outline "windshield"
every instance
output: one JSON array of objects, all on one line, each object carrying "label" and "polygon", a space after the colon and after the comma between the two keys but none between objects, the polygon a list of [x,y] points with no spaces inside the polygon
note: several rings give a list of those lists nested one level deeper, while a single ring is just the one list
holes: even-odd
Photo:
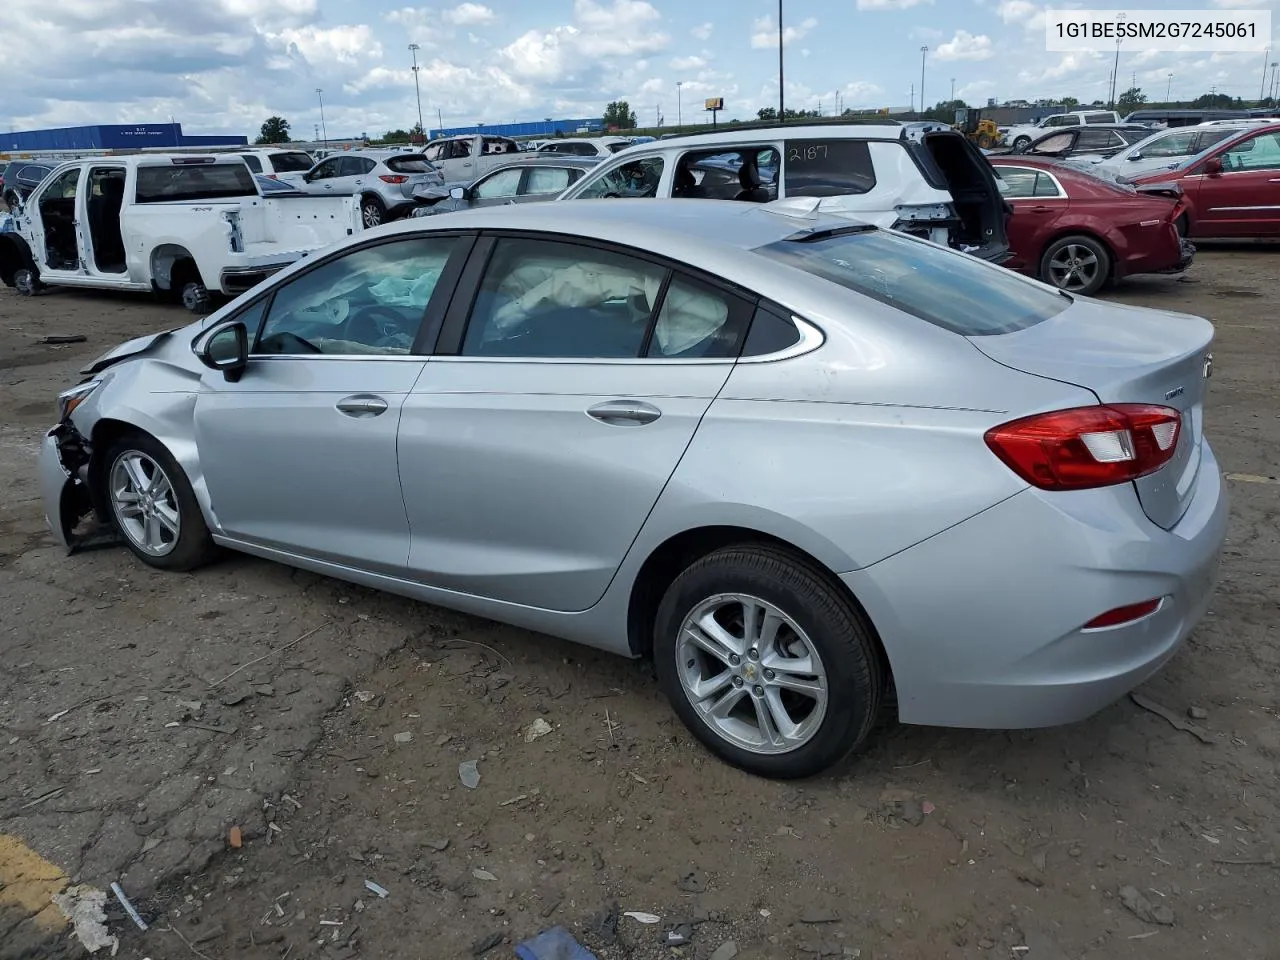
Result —
[{"label": "windshield", "polygon": [[886,231],[873,229],[822,234],[816,239],[787,239],[758,248],[753,252],[784,263],[965,337],[1011,333],[1025,329],[1057,315],[1069,305],[1070,298],[973,257]]}]

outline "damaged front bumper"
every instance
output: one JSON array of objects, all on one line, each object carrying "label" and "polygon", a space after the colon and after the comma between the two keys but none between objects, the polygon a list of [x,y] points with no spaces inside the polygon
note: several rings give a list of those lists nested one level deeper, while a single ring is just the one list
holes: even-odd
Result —
[{"label": "damaged front bumper", "polygon": [[92,452],[88,443],[70,421],[63,421],[49,431],[44,437],[39,458],[39,479],[46,521],[55,540],[69,552],[106,542],[115,542],[114,533],[103,534],[102,530],[111,530],[104,524],[98,525],[101,529],[79,536],[74,533],[82,518],[91,513],[102,515],[91,494],[89,471]]}]

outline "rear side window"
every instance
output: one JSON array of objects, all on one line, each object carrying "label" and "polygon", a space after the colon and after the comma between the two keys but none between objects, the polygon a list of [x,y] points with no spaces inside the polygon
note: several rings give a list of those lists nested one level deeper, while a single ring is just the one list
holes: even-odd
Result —
[{"label": "rear side window", "polygon": [[1091,124],[1115,122],[1115,118],[1111,112],[1099,112],[1097,113],[1090,113],[1085,115],[1085,124]]},{"label": "rear side window", "polygon": [[262,164],[258,156],[252,154],[242,155],[245,162],[249,169],[255,173],[262,173],[263,169]]},{"label": "rear side window", "polygon": [[861,230],[819,235],[817,239],[784,240],[758,248],[754,252],[816,276],[962,336],[979,336],[1009,333],[1028,328],[1060,313],[1070,302],[1070,298],[1021,279],[1003,268],[930,244],[880,230]]},{"label": "rear side window", "polygon": [[249,168],[243,164],[219,164],[172,166],[140,166],[137,172],[136,203],[210,200],[249,196],[256,196],[258,192]]},{"label": "rear side window", "polygon": [[784,146],[784,184],[786,197],[830,197],[865,193],[874,188],[877,181],[867,142],[860,140],[787,140]]},{"label": "rear side window", "polygon": [[270,160],[275,172],[306,172],[314,163],[308,154],[301,152],[283,152],[271,154]]},{"label": "rear side window", "polygon": [[795,324],[785,317],[762,305],[755,312],[741,355],[743,357],[763,356],[780,352],[800,342],[800,334]]},{"label": "rear side window", "polygon": [[388,159],[385,164],[392,172],[408,174],[413,173],[425,173],[430,172],[431,168],[425,157],[421,155],[407,155]]}]

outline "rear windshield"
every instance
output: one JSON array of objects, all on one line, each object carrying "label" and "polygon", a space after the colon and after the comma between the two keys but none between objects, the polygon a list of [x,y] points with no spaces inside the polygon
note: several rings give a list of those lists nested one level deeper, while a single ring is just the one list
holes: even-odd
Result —
[{"label": "rear windshield", "polygon": [[1003,268],[929,243],[878,230],[831,234],[815,240],[784,240],[758,248],[754,252],[798,268],[964,337],[1012,333],[1032,326],[1061,313],[1071,302],[1068,297],[1029,282]]},{"label": "rear windshield", "polygon": [[249,168],[241,162],[200,165],[142,166],[137,170],[136,203],[209,200],[259,195]]},{"label": "rear windshield", "polygon": [[314,162],[305,152],[283,152],[271,154],[270,159],[275,172],[304,172],[310,169]]},{"label": "rear windshield", "polygon": [[423,155],[406,155],[392,158],[386,161],[386,167],[396,173],[427,173],[433,169],[429,163]]}]

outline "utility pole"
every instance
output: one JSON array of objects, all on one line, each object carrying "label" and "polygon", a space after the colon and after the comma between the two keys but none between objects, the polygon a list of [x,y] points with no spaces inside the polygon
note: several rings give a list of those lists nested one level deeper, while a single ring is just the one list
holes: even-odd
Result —
[{"label": "utility pole", "polygon": [[438,120],[440,135],[443,136],[444,130],[442,115],[442,111],[439,106],[437,111],[438,115]]},{"label": "utility pole", "polygon": [[327,129],[325,124],[323,99],[322,92],[322,88],[316,88],[316,92],[319,100],[321,123],[321,127],[323,136],[323,142],[327,147]]},{"label": "utility pole", "polygon": [[1274,104],[1276,97],[1277,79],[1277,67],[1280,66],[1280,62],[1272,61],[1271,65],[1272,71],[1272,80],[1270,92],[1270,97],[1274,106]]},{"label": "utility pole", "polygon": [[951,80],[951,100],[954,104],[955,98],[955,90],[956,78],[952,77]]},{"label": "utility pole", "polygon": [[417,101],[418,125],[419,130],[425,141],[426,137],[426,132],[423,122],[421,98],[419,80],[419,67],[416,60],[416,53],[421,47],[416,43],[409,43],[408,48],[411,52],[413,59],[413,71]]},{"label": "utility pole", "polygon": [[683,81],[677,81],[678,109],[677,122],[678,130],[682,125],[682,91]]},{"label": "utility pole", "polygon": [[1111,83],[1110,98],[1109,109],[1114,110],[1116,103],[1116,88],[1118,77],[1118,64],[1121,44],[1121,40],[1117,38]]},{"label": "utility pole", "polygon": [[911,112],[915,112],[915,89],[914,82],[912,82],[909,93],[910,101],[910,108]]},{"label": "utility pole", "polygon": [[1174,74],[1170,72],[1167,76],[1166,104],[1171,102],[1171,89]]},{"label": "utility pole", "polygon": [[784,70],[784,60],[783,43],[784,39],[783,22],[783,0],[778,0],[778,64],[779,102],[778,117],[779,123],[785,123]]},{"label": "utility pole", "polygon": [[1264,52],[1263,65],[1263,80],[1260,89],[1259,102],[1263,99],[1264,93],[1267,85],[1266,80],[1271,47],[1269,45]]},{"label": "utility pole", "polygon": [[920,46],[921,58],[921,76],[920,99],[920,113],[923,115],[925,108],[925,70],[927,55],[929,49],[927,45]]}]

